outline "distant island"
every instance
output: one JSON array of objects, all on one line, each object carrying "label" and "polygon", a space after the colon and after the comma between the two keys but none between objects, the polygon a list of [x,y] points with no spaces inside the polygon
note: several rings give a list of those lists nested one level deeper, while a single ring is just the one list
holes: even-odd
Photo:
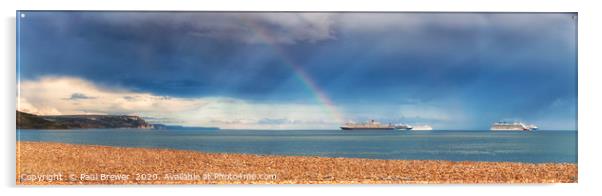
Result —
[{"label": "distant island", "polygon": [[37,115],[19,111],[16,111],[16,129],[80,129],[103,128],[127,128],[150,129],[161,129],[196,130],[219,130],[219,127],[187,127],[174,125],[152,124],[148,123],[142,118],[138,116],[128,115]]}]

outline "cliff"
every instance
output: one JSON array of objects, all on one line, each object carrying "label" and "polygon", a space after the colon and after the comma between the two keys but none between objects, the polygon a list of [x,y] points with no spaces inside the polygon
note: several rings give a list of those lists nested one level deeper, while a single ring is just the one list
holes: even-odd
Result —
[{"label": "cliff", "polygon": [[153,126],[140,117],[136,116],[120,115],[64,115],[42,116],[17,111],[17,129],[74,129],[97,128],[135,128],[152,129]]},{"label": "cliff", "polygon": [[69,128],[65,125],[47,120],[39,116],[31,114],[18,111],[16,113],[16,125],[17,129],[66,129]]}]

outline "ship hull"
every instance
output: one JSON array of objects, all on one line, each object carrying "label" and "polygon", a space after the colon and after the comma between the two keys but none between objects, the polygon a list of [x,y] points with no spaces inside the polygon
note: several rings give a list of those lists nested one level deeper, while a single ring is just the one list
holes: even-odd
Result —
[{"label": "ship hull", "polygon": [[493,131],[531,131],[530,129],[522,127],[491,127],[490,130]]},{"label": "ship hull", "polygon": [[489,130],[494,131],[530,131],[532,130],[526,129],[493,129],[493,128]]},{"label": "ship hull", "polygon": [[344,127],[339,127],[343,130],[394,130],[396,129],[392,127],[390,128],[386,127],[380,128],[360,128]]},{"label": "ship hull", "polygon": [[416,131],[431,131],[434,129],[430,128],[417,128],[419,129],[415,128],[411,130]]}]

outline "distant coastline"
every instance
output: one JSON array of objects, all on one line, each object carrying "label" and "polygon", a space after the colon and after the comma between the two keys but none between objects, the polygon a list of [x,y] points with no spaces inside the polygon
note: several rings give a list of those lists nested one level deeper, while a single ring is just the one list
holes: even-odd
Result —
[{"label": "distant coastline", "polygon": [[145,121],[142,117],[131,115],[37,115],[19,111],[16,111],[16,129],[86,129],[103,128],[107,129],[118,128],[155,129],[162,129],[193,130],[219,130],[219,127],[187,127],[176,125],[152,124]]}]

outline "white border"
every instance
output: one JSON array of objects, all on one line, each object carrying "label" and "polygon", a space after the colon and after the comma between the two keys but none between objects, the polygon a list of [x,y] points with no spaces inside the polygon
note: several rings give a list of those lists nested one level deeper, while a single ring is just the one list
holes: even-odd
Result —
[{"label": "white border", "polygon": [[[418,195],[517,195],[550,195],[599,194],[600,188],[598,176],[602,167],[597,150],[602,149],[599,141],[602,129],[598,120],[600,105],[596,100],[602,100],[597,84],[602,84],[600,69],[600,50],[596,50],[600,41],[602,17],[598,6],[592,1],[546,0],[426,0],[411,2],[400,2],[380,0],[356,0],[336,1],[299,0],[295,2],[283,0],[226,0],[216,1],[200,0],[196,1],[188,0],[167,1],[153,0],[136,1],[116,0],[94,1],[70,0],[29,0],[20,2],[2,2],[2,46],[0,54],[4,63],[2,67],[2,95],[0,124],[4,125],[3,133],[2,168],[1,184],[3,188],[2,193],[7,195],[40,194],[54,194],[95,195],[116,194],[120,192],[137,195],[172,195],[189,194],[204,195],[229,193],[244,194],[265,194],[282,195],[286,191],[294,191],[294,195],[312,195],[317,193],[332,195],[373,195],[378,194],[401,195],[405,194]],[[16,10],[189,10],[196,11],[207,10],[230,11],[451,11],[474,11],[551,12],[579,12],[579,18],[579,133],[579,184],[539,185],[420,185],[331,185],[310,186],[306,185],[286,186],[167,186],[148,186],[144,189],[140,189],[136,186],[117,186],[119,187],[96,186],[86,188],[76,187],[43,188],[37,187],[15,187],[14,174],[15,155],[14,151],[15,137],[14,129],[15,93],[15,18]]]}]

